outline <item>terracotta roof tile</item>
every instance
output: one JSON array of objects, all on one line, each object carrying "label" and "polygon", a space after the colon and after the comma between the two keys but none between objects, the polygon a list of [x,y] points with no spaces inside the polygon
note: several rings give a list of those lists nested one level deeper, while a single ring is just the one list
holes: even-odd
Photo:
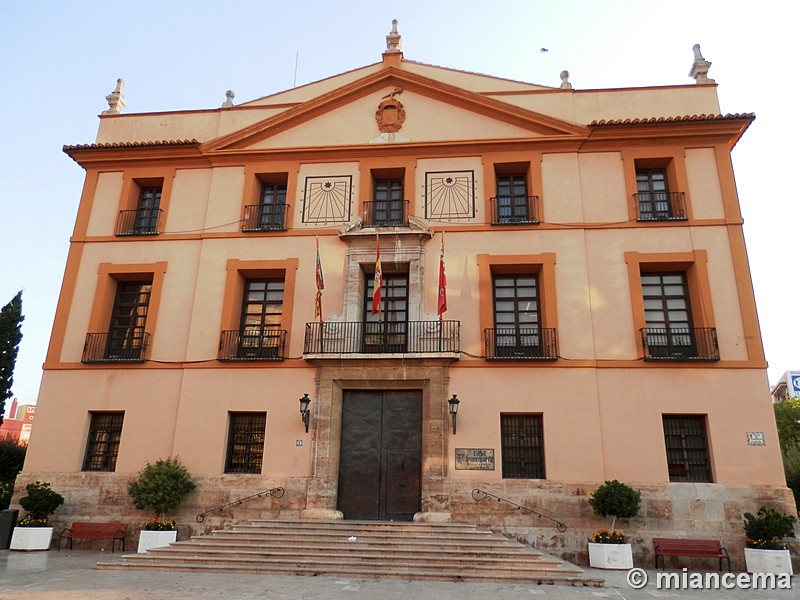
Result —
[{"label": "terracotta roof tile", "polygon": [[151,141],[129,142],[122,142],[100,143],[72,145],[67,145],[63,146],[63,151],[67,153],[78,150],[87,150],[117,148],[137,148],[154,147],[199,145],[198,139],[190,140],[171,140]]},{"label": "terracotta roof tile", "polygon": [[592,121],[589,125],[594,127],[605,126],[634,125],[641,125],[684,122],[707,121],[736,120],[749,120],[751,121],[755,119],[755,113],[736,113],[738,114],[716,115],[707,114],[699,115],[690,115],[674,117],[660,117],[642,118]]}]

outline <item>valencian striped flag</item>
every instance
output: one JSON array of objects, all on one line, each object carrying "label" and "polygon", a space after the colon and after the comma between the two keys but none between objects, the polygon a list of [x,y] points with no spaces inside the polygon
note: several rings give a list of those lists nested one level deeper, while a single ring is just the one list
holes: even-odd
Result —
[{"label": "valencian striped flag", "polygon": [[444,250],[444,233],[443,231],[441,246],[439,272],[437,312],[441,320],[444,311],[445,313],[447,309],[446,280]]},{"label": "valencian striped flag", "polygon": [[315,301],[315,311],[314,318],[320,322],[322,322],[322,291],[324,288],[324,281],[320,258],[318,236],[316,239],[316,284],[317,291]]},{"label": "valencian striped flag", "polygon": [[374,285],[372,303],[372,314],[380,314],[381,294],[381,290],[383,281],[380,254],[380,244],[378,235],[376,232],[376,249],[377,249],[374,280]]}]

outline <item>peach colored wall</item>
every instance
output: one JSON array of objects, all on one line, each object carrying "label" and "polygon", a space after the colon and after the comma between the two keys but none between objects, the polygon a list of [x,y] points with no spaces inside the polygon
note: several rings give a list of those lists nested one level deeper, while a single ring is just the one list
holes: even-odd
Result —
[{"label": "peach colored wall", "polygon": [[686,149],[685,156],[686,173],[691,194],[688,200],[691,204],[692,215],[696,219],[723,219],[725,215],[715,153],[714,148],[698,148],[696,149]]},{"label": "peach colored wall", "polygon": [[[217,370],[194,370],[185,372],[180,398],[177,429],[175,433],[175,451],[193,473],[213,475],[223,473],[228,431],[228,411],[267,411],[267,426],[264,450],[265,461],[261,477],[280,476],[309,476],[312,433],[306,433],[300,418],[298,399],[306,392],[315,399],[315,368],[301,364],[299,368],[268,369],[251,368],[223,371]],[[198,445],[198,434],[202,435],[205,442]],[[296,446],[297,439],[302,441],[302,446]]]},{"label": "peach colored wall", "polygon": [[171,191],[171,197],[168,212],[162,220],[164,223],[162,227],[164,233],[169,233],[189,231],[196,232],[207,226],[206,213],[208,209],[209,197],[209,191],[213,176],[217,176],[220,171],[225,173],[226,169],[180,169],[176,171]]},{"label": "peach colored wall", "polygon": [[87,230],[87,235],[109,235],[113,234],[117,217],[120,209],[120,203],[123,185],[123,173],[119,171],[99,173]]},{"label": "peach colored wall", "polygon": [[551,223],[576,223],[583,222],[584,218],[582,213],[580,176],[578,155],[573,153],[543,154],[542,163],[543,202],[546,206],[547,221]]},{"label": "peach colored wall", "polygon": [[[501,122],[485,116],[405,90],[397,99],[405,106],[406,118],[399,135],[406,139],[414,142],[473,139],[520,138],[538,137],[528,130]],[[304,123],[300,126],[277,134],[255,144],[252,148],[271,148],[367,144],[379,137],[380,133],[374,115],[383,97],[394,91],[395,87],[391,86],[371,93]]]},{"label": "peach colored wall", "polygon": [[[553,89],[545,86],[499,78],[483,74],[460,71],[408,61],[403,61],[401,65],[403,69],[451,85],[464,88],[479,93],[503,91],[503,92],[514,91],[549,90]],[[560,85],[560,78],[557,84]]]},{"label": "peach colored wall", "polygon": [[27,471],[69,472],[81,471],[90,421],[89,411],[126,411],[116,472],[126,473],[138,471],[147,460],[169,456],[173,451],[174,429],[181,384],[181,373],[177,370],[116,370],[46,371],[43,378],[40,397],[45,400],[43,409],[37,412],[36,425],[33,429],[25,465]]},{"label": "peach colored wall", "polygon": [[589,223],[602,222],[618,223],[628,221],[627,205],[624,201],[625,195],[625,184],[620,154],[616,151],[606,153],[582,153],[578,155],[579,183],[581,192],[579,197],[582,204],[583,220]]},{"label": "peach colored wall", "polygon": [[[229,232],[237,232],[241,230],[242,206],[242,200],[244,192],[245,176],[244,167],[213,168],[205,225],[208,231],[216,233]],[[202,203],[198,201],[198,208],[202,208]]]}]

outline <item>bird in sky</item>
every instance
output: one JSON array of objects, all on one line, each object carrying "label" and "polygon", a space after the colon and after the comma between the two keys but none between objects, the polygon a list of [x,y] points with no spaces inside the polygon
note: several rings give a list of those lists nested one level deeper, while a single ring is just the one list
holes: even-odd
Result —
[{"label": "bird in sky", "polygon": [[541,49],[540,47],[540,52],[543,53],[548,52],[550,51],[546,48],[542,47]]}]

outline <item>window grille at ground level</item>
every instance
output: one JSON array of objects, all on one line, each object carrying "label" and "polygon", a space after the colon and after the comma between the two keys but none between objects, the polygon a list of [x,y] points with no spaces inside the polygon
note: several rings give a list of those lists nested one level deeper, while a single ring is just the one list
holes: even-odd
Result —
[{"label": "window grille at ground level", "polygon": [[706,430],[706,417],[702,415],[663,415],[663,423],[669,475],[669,480],[673,482],[713,482],[711,469]]},{"label": "window grille at ground level", "polygon": [[542,415],[510,414],[501,414],[502,472],[504,478],[545,479],[543,437],[543,422]]},{"label": "window grille at ground level", "polygon": [[230,417],[230,425],[225,473],[242,473],[261,474],[262,466],[266,424],[266,412],[247,413],[243,412],[231,412]]},{"label": "window grille at ground level", "polygon": [[91,421],[85,458],[82,471],[106,471],[113,472],[115,469],[121,436],[124,414],[123,412],[110,412],[106,413],[96,412],[91,414]]}]

